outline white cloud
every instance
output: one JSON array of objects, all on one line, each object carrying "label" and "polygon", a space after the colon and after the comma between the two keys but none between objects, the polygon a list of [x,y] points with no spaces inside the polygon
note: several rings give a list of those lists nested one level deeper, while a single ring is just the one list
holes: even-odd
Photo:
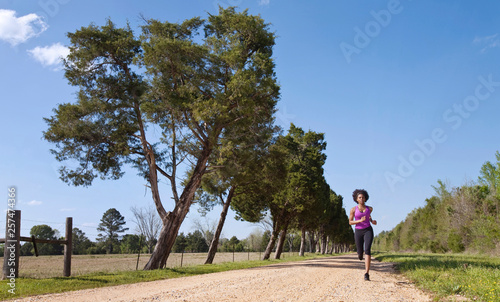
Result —
[{"label": "white cloud", "polygon": [[33,200],[27,203],[27,204],[31,206],[35,206],[43,204],[42,203],[41,201]]},{"label": "white cloud", "polygon": [[20,17],[16,17],[16,12],[12,10],[0,9],[0,40],[3,40],[9,43],[13,46],[25,42],[30,38],[38,36],[48,28],[47,23],[43,21],[42,17],[35,14],[30,14]]},{"label": "white cloud", "polygon": [[259,0],[259,5],[263,6],[264,5],[268,5],[270,4],[270,0]]},{"label": "white cloud", "polygon": [[475,37],[474,41],[473,42],[477,44],[479,43],[490,41],[494,39],[498,36],[498,33],[490,36],[480,37]]},{"label": "white cloud", "polygon": [[69,48],[64,46],[59,43],[55,43],[50,46],[42,47],[37,47],[28,51],[34,58],[44,66],[57,66],[61,63],[61,59],[65,58],[69,53]]},{"label": "white cloud", "polygon": [[480,37],[475,37],[473,41],[474,44],[477,44],[483,46],[482,50],[481,48],[481,53],[485,53],[488,49],[499,47],[500,47],[500,38],[498,38],[498,33],[490,36]]}]

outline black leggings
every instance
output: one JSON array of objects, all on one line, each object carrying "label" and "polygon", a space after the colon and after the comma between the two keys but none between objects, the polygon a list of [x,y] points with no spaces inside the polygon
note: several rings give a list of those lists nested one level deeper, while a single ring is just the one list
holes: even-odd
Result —
[{"label": "black leggings", "polygon": [[363,229],[355,229],[355,241],[357,249],[358,258],[361,260],[363,259],[363,248],[366,255],[371,255],[371,248],[374,236],[373,228],[370,225],[370,227]]}]

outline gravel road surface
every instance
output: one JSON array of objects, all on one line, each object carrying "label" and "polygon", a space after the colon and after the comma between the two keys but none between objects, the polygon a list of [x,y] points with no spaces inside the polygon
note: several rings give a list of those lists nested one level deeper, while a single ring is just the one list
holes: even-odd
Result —
[{"label": "gravel road surface", "polygon": [[30,301],[66,301],[76,302],[85,301],[99,302],[104,301],[246,301],[252,302],[261,301],[269,302],[286,301],[379,301],[383,302],[392,301],[431,301],[430,296],[417,289],[400,275],[395,273],[391,263],[383,263],[373,260],[370,273],[371,281],[363,281],[364,262],[358,260],[355,254],[339,256],[306,261],[275,264],[263,267],[195,276],[125,285],[30,297],[17,300],[25,302]]}]

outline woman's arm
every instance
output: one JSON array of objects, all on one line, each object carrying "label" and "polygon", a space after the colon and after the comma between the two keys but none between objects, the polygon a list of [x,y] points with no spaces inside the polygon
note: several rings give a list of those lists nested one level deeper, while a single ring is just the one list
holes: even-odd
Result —
[{"label": "woman's arm", "polygon": [[372,207],[368,207],[370,208],[370,221],[373,225],[377,225],[377,221],[376,220],[372,220],[371,213],[372,215],[373,209]]}]

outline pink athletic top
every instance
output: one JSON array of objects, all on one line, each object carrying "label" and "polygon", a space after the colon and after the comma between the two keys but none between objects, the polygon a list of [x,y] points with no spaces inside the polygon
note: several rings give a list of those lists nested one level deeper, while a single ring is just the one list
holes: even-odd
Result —
[{"label": "pink athletic top", "polygon": [[370,208],[367,206],[365,211],[361,213],[357,205],[356,207],[355,212],[354,218],[355,216],[355,220],[359,220],[364,216],[366,216],[366,220],[363,222],[356,224],[355,227],[357,229],[364,229],[370,227],[370,219],[369,221],[370,215]]}]

